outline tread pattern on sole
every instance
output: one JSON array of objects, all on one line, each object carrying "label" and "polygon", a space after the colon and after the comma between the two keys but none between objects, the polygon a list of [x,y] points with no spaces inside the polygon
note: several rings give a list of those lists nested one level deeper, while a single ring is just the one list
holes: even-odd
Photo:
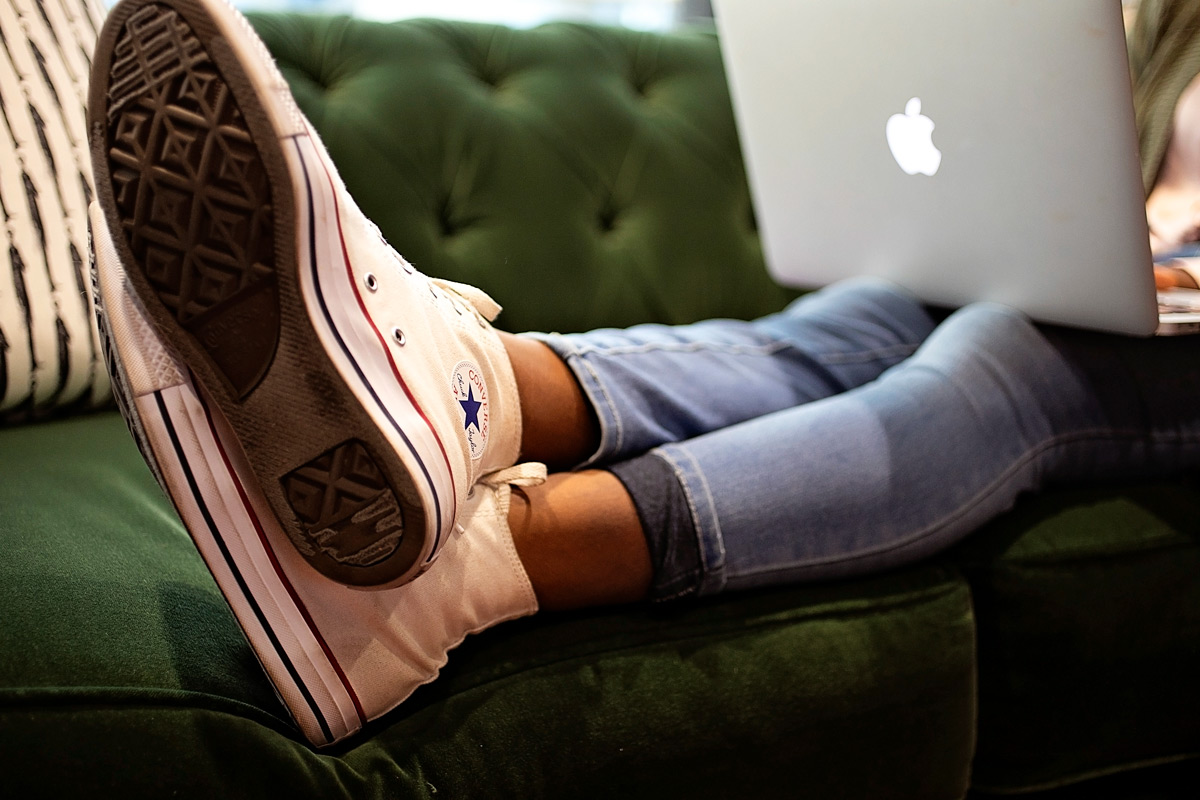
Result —
[{"label": "tread pattern on sole", "polygon": [[[223,411],[236,417],[245,404],[262,404],[250,396],[259,384],[274,401],[304,405],[303,394],[282,398],[276,374],[265,381],[275,359],[285,321],[278,273],[269,157],[255,142],[261,108],[239,105],[234,91],[249,79],[240,73],[225,76],[213,56],[213,41],[203,41],[180,12],[155,2],[132,11],[115,37],[105,99],[106,159],[119,228],[141,282],[131,281],[147,307],[158,301],[151,314],[169,341],[176,343],[202,383],[223,379],[230,392]],[[380,447],[350,424],[329,423],[327,439],[303,454],[288,443],[259,444],[254,469],[291,542],[314,569],[335,581],[362,586],[380,586],[407,570],[413,559],[400,565],[395,557],[420,545],[405,536],[405,516],[417,510],[400,496],[372,447]],[[296,375],[309,393],[323,372],[306,373],[303,366]],[[321,392],[312,407],[329,407],[327,393]],[[297,372],[296,365],[281,361],[282,375]],[[305,433],[302,448],[315,442]]]},{"label": "tread pattern on sole", "polygon": [[131,16],[115,44],[108,98],[109,161],[113,193],[127,242],[143,274],[174,320],[198,341],[238,398],[245,397],[265,375],[278,343],[280,313],[275,281],[273,216],[270,180],[233,93],[187,23],[166,6],[147,5]]},{"label": "tread pattern on sole", "polygon": [[363,443],[357,440],[348,440],[286,475],[282,480],[288,502],[305,527],[308,541],[298,544],[310,559],[320,553],[345,568],[364,568],[380,563],[396,552],[403,534],[403,522],[399,503]]}]

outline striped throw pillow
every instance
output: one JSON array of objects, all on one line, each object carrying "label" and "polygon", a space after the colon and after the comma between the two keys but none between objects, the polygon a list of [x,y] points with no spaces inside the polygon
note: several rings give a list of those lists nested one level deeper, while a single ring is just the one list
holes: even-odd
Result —
[{"label": "striped throw pillow", "polygon": [[112,396],[93,318],[88,276],[87,207],[93,193],[85,118],[90,61],[98,29],[105,12],[101,0],[0,0],[0,215],[4,220],[0,235],[0,420],[10,422],[105,405]]}]

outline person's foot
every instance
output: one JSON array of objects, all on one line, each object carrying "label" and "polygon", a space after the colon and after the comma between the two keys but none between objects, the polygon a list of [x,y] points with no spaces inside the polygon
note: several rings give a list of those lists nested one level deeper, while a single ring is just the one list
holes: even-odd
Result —
[{"label": "person's foot", "polygon": [[92,211],[98,311],[122,408],[152,469],[176,507],[280,695],[311,742],[325,745],[352,733],[435,676],[446,655],[466,634],[536,610],[536,601],[506,525],[507,481],[529,478],[529,470],[509,470],[520,449],[520,409],[510,363],[489,319],[498,308],[477,290],[431,281],[393,252],[355,206],[266,52],[243,18],[221,0],[125,0],[110,12],[94,56],[89,119],[98,204]]},{"label": "person's foot", "polygon": [[153,324],[233,430],[271,507],[296,547],[317,571],[338,582],[371,587],[400,585],[429,567],[452,527],[466,494],[479,476],[514,463],[521,443],[519,403],[508,355],[488,322],[499,308],[478,290],[429,280],[394,252],[352,202],[319,141],[293,102],[286,84],[244,19],[220,0],[126,0],[111,11],[97,46],[89,104],[91,141],[98,197],[131,285]]}]

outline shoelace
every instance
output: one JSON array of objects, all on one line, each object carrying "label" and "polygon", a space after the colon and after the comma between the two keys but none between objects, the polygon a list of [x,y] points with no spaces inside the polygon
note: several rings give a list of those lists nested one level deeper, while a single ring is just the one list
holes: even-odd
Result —
[{"label": "shoelace", "polygon": [[[476,485],[481,485],[493,489],[497,489],[503,486],[535,486],[544,483],[547,478],[547,468],[545,464],[538,462],[524,462],[510,467],[496,469],[481,476],[476,480]],[[459,535],[465,534],[465,529],[461,523],[455,522],[455,529]],[[468,492],[468,497],[474,496],[475,486]]]},{"label": "shoelace", "polygon": [[536,486],[545,482],[548,474],[546,465],[539,462],[524,462],[505,468],[500,468],[484,474],[478,478],[477,482],[493,488],[506,484],[517,486]]}]

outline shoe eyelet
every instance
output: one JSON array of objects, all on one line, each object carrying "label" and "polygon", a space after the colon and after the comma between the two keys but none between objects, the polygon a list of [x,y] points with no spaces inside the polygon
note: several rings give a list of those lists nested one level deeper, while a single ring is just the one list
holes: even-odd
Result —
[{"label": "shoe eyelet", "polygon": [[399,327],[394,327],[392,333],[393,338],[397,345],[403,347],[406,343],[406,338],[404,333]]},{"label": "shoe eyelet", "polygon": [[374,292],[378,291],[378,281],[373,273],[367,273],[364,278],[365,285],[369,291]]}]

